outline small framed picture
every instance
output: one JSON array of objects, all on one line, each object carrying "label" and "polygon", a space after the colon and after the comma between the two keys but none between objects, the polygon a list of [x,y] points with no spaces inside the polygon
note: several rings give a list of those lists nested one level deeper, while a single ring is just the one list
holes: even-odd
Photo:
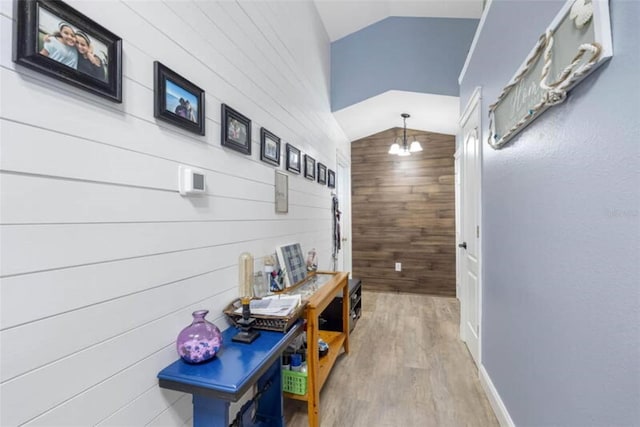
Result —
[{"label": "small framed picture", "polygon": [[332,170],[328,169],[327,176],[327,186],[330,188],[335,188],[335,172]]},{"label": "small framed picture", "polygon": [[245,116],[225,104],[222,104],[222,126],[221,145],[250,156],[251,153],[251,120]]},{"label": "small framed picture", "polygon": [[299,174],[301,171],[301,155],[300,150],[291,145],[287,143],[286,148],[286,169],[292,172]]},{"label": "small framed picture", "polygon": [[275,213],[288,213],[288,176],[286,173],[276,170],[275,173]]},{"label": "small framed picture", "polygon": [[184,129],[205,136],[205,114],[204,109],[205,91],[159,62],[155,60],[154,65],[154,117],[173,124]]},{"label": "small framed picture", "polygon": [[317,168],[317,182],[321,184],[326,184],[327,176],[327,167],[323,164],[319,162],[318,161]]},{"label": "small framed picture", "polygon": [[16,0],[15,7],[13,61],[19,64],[69,84],[80,88],[118,103],[122,102],[122,39],[100,25],[63,2],[51,0]]},{"label": "small framed picture", "polygon": [[304,157],[305,167],[304,174],[305,178],[312,180],[315,180],[316,176],[316,163],[315,159],[310,156],[305,154]]},{"label": "small framed picture", "polygon": [[264,128],[261,128],[261,151],[260,156],[261,160],[276,166],[280,165],[280,151],[281,140],[275,135]]}]

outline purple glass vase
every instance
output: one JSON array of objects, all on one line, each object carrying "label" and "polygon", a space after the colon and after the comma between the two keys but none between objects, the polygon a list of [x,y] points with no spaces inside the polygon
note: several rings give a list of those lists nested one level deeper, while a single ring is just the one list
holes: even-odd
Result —
[{"label": "purple glass vase", "polygon": [[222,344],[222,336],[220,330],[212,323],[206,320],[205,317],[209,311],[207,310],[200,310],[192,313],[194,319],[192,324],[183,329],[178,336],[176,343],[178,353],[182,359],[189,363],[200,363],[208,360],[214,357],[219,350]]}]

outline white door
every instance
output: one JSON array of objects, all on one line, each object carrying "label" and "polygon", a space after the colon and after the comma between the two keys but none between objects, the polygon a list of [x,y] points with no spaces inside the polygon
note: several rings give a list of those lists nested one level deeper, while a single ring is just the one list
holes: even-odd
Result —
[{"label": "white door", "polygon": [[340,222],[341,232],[341,249],[338,255],[337,265],[336,270],[349,272],[351,278],[352,261],[351,256],[352,252],[350,234],[351,236],[351,218],[350,207],[351,193],[350,164],[345,156],[338,152],[337,157],[336,184],[336,194],[338,198],[339,208],[342,213]]},{"label": "white door", "polygon": [[481,136],[480,96],[479,87],[474,93],[460,121],[461,129],[461,154],[462,158],[461,183],[461,240],[457,241],[461,257],[461,339],[464,340],[478,367],[481,361],[481,349],[480,326],[481,314],[480,229],[480,222]]}]

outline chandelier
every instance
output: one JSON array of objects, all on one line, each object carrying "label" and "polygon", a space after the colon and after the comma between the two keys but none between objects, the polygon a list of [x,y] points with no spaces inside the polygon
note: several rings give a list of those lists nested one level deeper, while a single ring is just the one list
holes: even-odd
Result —
[{"label": "chandelier", "polygon": [[387,153],[400,156],[408,156],[412,153],[419,152],[423,150],[420,143],[415,140],[409,144],[407,137],[406,119],[410,117],[410,115],[406,113],[402,113],[401,116],[404,122],[403,133],[403,138],[397,137]]}]

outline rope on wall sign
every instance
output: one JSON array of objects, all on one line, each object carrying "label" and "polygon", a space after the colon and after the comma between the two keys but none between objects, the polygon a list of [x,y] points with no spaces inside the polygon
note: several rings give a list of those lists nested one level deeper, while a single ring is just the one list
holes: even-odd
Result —
[{"label": "rope on wall sign", "polygon": [[[531,67],[537,60],[544,50],[547,40],[544,33],[539,38],[530,56],[526,60],[524,68],[521,71],[508,85],[504,87],[496,102],[495,102],[489,106],[489,130],[493,129],[493,116],[492,114],[499,104],[509,93],[512,89],[522,81],[524,77],[529,71]],[[505,141],[500,143],[494,142],[494,137],[497,141],[497,135],[491,134],[494,132],[490,132],[488,139],[488,144],[495,149],[500,149],[504,144],[514,128],[517,128],[528,120],[530,116],[526,116],[518,122],[503,136],[501,140]]]},{"label": "rope on wall sign", "polygon": [[[603,48],[597,43],[588,43],[580,45],[578,51],[571,62],[560,74],[557,80],[551,84],[547,82],[553,61],[552,52],[554,41],[553,32],[549,30],[545,34],[541,35],[530,57],[526,60],[525,65],[519,74],[502,91],[497,101],[489,106],[489,129],[493,129],[493,113],[499,104],[515,86],[521,82],[540,56],[544,51],[544,61],[539,86],[546,91],[540,101],[528,110],[527,114],[516,123],[500,138],[492,131],[488,138],[488,144],[495,149],[500,149],[514,133],[540,113],[545,108],[560,104],[566,99],[567,91],[577,79],[586,74],[597,62]],[[591,56],[587,62],[579,66],[586,52],[591,52]]]},{"label": "rope on wall sign", "polygon": [[[561,72],[559,77],[554,83],[547,83],[552,62],[552,48],[554,43],[554,39],[552,34],[549,30],[545,36],[547,40],[547,45],[545,49],[544,56],[545,62],[541,74],[540,86],[543,90],[547,90],[547,105],[556,105],[562,102],[566,99],[566,90],[579,78],[589,71],[596,63],[600,55],[602,48],[598,43],[590,43],[580,45],[577,53],[569,65]],[[586,52],[591,52],[591,58],[585,63],[578,67],[583,57]]]}]

